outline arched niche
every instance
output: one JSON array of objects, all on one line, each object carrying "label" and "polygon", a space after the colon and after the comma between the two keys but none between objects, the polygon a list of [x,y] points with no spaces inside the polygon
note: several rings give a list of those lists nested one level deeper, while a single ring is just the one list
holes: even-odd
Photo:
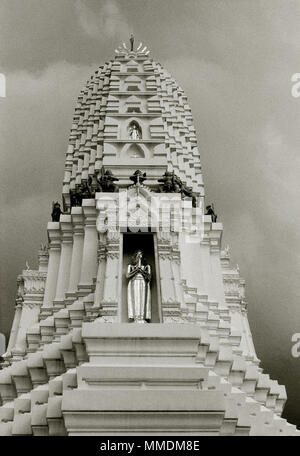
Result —
[{"label": "arched niche", "polygon": [[139,158],[150,158],[149,155],[150,155],[148,150],[143,143],[127,143],[122,149],[120,154],[120,158],[132,158],[130,159]]}]

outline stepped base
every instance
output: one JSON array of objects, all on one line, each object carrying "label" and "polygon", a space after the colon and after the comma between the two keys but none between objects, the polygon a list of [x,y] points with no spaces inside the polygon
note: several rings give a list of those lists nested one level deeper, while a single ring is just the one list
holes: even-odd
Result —
[{"label": "stepped base", "polygon": [[226,405],[223,391],[211,391],[203,389],[203,382],[208,379],[209,368],[196,364],[200,338],[199,328],[191,325],[159,324],[140,325],[136,324],[104,324],[96,322],[83,324],[83,336],[90,362],[77,367],[78,388],[72,391],[66,391],[63,396],[62,409],[66,428],[69,435],[76,435],[173,434],[190,435],[194,434],[213,435],[219,434],[223,425]]}]

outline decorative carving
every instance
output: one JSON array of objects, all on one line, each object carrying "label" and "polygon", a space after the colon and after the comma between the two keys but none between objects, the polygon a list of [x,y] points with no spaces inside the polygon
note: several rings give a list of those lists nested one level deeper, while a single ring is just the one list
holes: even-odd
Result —
[{"label": "decorative carving", "polygon": [[82,205],[82,201],[83,199],[87,199],[94,198],[95,196],[95,190],[92,185],[92,180],[94,179],[90,175],[88,179],[83,179],[81,183],[82,184],[77,184],[75,185],[75,189],[71,189],[70,192],[70,197],[71,207],[81,206]]},{"label": "decorative carving", "polygon": [[113,182],[120,180],[113,175],[111,170],[105,170],[103,166],[100,172],[95,173],[93,177],[90,175],[88,179],[83,179],[81,184],[76,184],[74,189],[70,189],[70,199],[71,207],[82,206],[82,199],[88,199],[95,198],[95,192],[118,192],[118,186]]},{"label": "decorative carving", "polygon": [[224,287],[225,295],[234,296],[238,296],[239,294],[239,279],[237,278],[226,278],[224,281]]},{"label": "decorative carving", "polygon": [[44,292],[46,278],[48,273],[44,272],[35,270],[25,270],[27,271],[23,271],[23,275],[22,275],[24,282],[24,294],[36,294],[36,293],[40,294]]},{"label": "decorative carving", "polygon": [[193,192],[191,187],[188,187],[184,184],[182,184],[181,191],[182,197],[187,197],[192,199],[192,207],[197,207],[197,202],[195,194]]},{"label": "decorative carving", "polygon": [[[131,52],[134,52],[138,55],[149,55],[149,51],[145,45],[143,48],[143,44],[140,42],[135,52],[134,49],[133,51],[133,46],[132,37],[130,37],[130,48],[129,50],[124,42],[116,49],[115,48],[115,53],[118,55],[128,55],[130,51]],[[133,39],[134,41],[134,36]]]},{"label": "decorative carving", "polygon": [[52,212],[51,214],[53,223],[54,222],[59,222],[60,218],[60,216],[63,212],[61,210],[60,204],[57,202],[53,202],[52,205]]},{"label": "decorative carving", "polygon": [[16,305],[21,305],[24,299],[24,280],[22,275],[19,275],[17,278],[17,286],[16,301]]},{"label": "decorative carving", "polygon": [[101,315],[98,321],[104,323],[116,323],[118,319],[116,315]]},{"label": "decorative carving", "polygon": [[97,184],[98,182],[97,191],[104,192],[116,192],[118,191],[118,187],[114,182],[114,181],[118,181],[119,179],[115,177],[110,169],[105,170],[103,166],[102,167],[100,173],[100,177],[96,176]]},{"label": "decorative carving", "polygon": [[129,200],[127,208],[127,226],[131,229],[144,229],[148,232],[149,220],[149,209],[144,198],[143,198],[139,197],[134,197]]},{"label": "decorative carving", "polygon": [[217,219],[217,216],[214,211],[214,205],[212,204],[207,206],[206,207],[206,215],[210,215],[213,223],[216,223]]},{"label": "decorative carving", "polygon": [[132,176],[130,176],[130,181],[131,179],[134,183],[136,188],[136,194],[139,196],[141,185],[146,179],[146,172],[143,173],[141,170],[136,170]]},{"label": "decorative carving", "polygon": [[106,254],[107,258],[114,259],[118,259],[119,257],[119,248],[112,248],[108,249]]},{"label": "decorative carving", "polygon": [[48,254],[49,246],[47,244],[41,243],[40,246],[39,252],[43,253]]},{"label": "decorative carving", "polygon": [[170,253],[168,253],[160,251],[157,253],[159,254],[159,258],[162,260],[167,260],[171,261],[172,259],[172,254]]},{"label": "decorative carving", "polygon": [[106,251],[106,247],[103,243],[99,243],[98,247],[97,256],[98,262],[105,261],[107,252]]},{"label": "decorative carving", "polygon": [[166,243],[170,244],[171,240],[171,233],[167,231],[160,231],[158,235],[158,241],[159,245],[164,245],[164,243]]},{"label": "decorative carving", "polygon": [[192,207],[197,207],[197,202],[196,197],[192,190],[192,188],[188,187],[183,183],[179,177],[175,175],[174,171],[172,172],[166,171],[162,178],[158,179],[158,182],[163,184],[158,186],[161,192],[170,192],[181,193],[182,198],[187,197],[192,198]]},{"label": "decorative carving", "polygon": [[107,232],[107,239],[108,243],[115,243],[119,245],[120,236],[120,232],[115,230],[111,230]]},{"label": "decorative carving", "polygon": [[40,248],[38,252],[38,260],[39,268],[46,268],[48,263],[49,257],[49,246],[45,244],[41,243]]},{"label": "decorative carving", "polygon": [[184,317],[178,316],[174,316],[166,315],[168,316],[164,316],[163,319],[164,323],[186,323],[186,321],[182,318]]},{"label": "decorative carving", "polygon": [[83,179],[81,185],[80,191],[82,196],[82,199],[87,199],[94,198],[95,196],[95,192],[91,185],[92,183],[92,177],[90,176],[89,175],[89,179]]},{"label": "decorative carving", "polygon": [[141,170],[136,170],[132,176],[130,176],[130,180],[134,182],[135,185],[137,185],[141,184],[147,179],[146,174],[146,172],[143,173]]},{"label": "decorative carving", "polygon": [[107,232],[106,257],[112,259],[118,259],[119,257],[120,236],[120,235],[119,231],[115,231],[111,230]]},{"label": "decorative carving", "polygon": [[163,184],[158,186],[161,192],[165,192],[169,193],[170,192],[174,192],[179,193],[180,191],[181,186],[181,182],[179,178],[175,175],[174,171],[172,172],[166,171],[162,178],[158,179],[158,182]]},{"label": "decorative carving", "polygon": [[180,306],[180,303],[174,299],[170,298],[167,299],[169,300],[163,300],[162,303],[162,307],[163,319],[164,323],[169,322],[183,322],[182,314]]}]

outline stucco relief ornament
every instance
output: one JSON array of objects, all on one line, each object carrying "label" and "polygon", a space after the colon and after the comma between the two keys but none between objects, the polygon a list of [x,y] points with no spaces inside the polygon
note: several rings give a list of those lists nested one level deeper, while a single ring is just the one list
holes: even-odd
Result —
[{"label": "stucco relief ornament", "polygon": [[134,173],[129,179],[133,181],[136,187],[136,192],[139,197],[140,185],[147,179],[145,171],[144,173],[140,170],[136,170]]},{"label": "stucco relief ornament", "polygon": [[136,323],[145,323],[151,321],[151,294],[150,290],[151,272],[151,267],[147,264],[143,264],[143,250],[137,250],[132,259],[132,263],[128,265],[126,277],[129,279],[127,290],[128,314],[128,319]]}]

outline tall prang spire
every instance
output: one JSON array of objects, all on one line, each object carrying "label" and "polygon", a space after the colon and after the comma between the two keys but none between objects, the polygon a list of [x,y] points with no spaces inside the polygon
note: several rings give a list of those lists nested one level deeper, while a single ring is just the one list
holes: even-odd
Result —
[{"label": "tall prang spire", "polygon": [[203,202],[204,194],[200,157],[191,112],[185,94],[168,72],[158,63],[149,57],[149,50],[140,42],[137,47],[132,33],[129,43],[123,43],[115,50],[116,54],[115,59],[108,62],[94,73],[79,96],[70,136],[69,147],[67,153],[63,190],[64,208],[69,209],[72,204],[71,199],[78,190],[80,185],[85,187],[85,193],[89,194],[86,183],[91,180],[92,191],[97,187],[96,175],[104,165],[106,169],[110,169],[119,180],[119,187],[124,188],[131,182],[129,178],[138,168],[147,174],[147,185],[153,189],[157,188],[158,180],[167,173],[172,172],[180,178],[185,187],[183,192],[186,197],[193,191]]},{"label": "tall prang spire", "polygon": [[204,214],[204,191],[200,158],[192,115],[184,92],[162,66],[148,57],[149,51],[140,43],[134,51],[134,35],[128,41],[117,48],[115,58],[97,69],[81,92],[75,110],[66,157],[63,191],[64,213],[57,214],[47,225],[48,246],[40,249],[39,270],[25,269],[20,277],[12,330],[0,377],[0,435],[145,435],[177,433],[183,435],[299,435],[298,430],[280,417],[286,398],[285,389],[263,372],[259,366],[248,322],[243,280],[237,267],[231,267],[228,249],[222,250],[222,223],[217,222],[213,206]]}]

